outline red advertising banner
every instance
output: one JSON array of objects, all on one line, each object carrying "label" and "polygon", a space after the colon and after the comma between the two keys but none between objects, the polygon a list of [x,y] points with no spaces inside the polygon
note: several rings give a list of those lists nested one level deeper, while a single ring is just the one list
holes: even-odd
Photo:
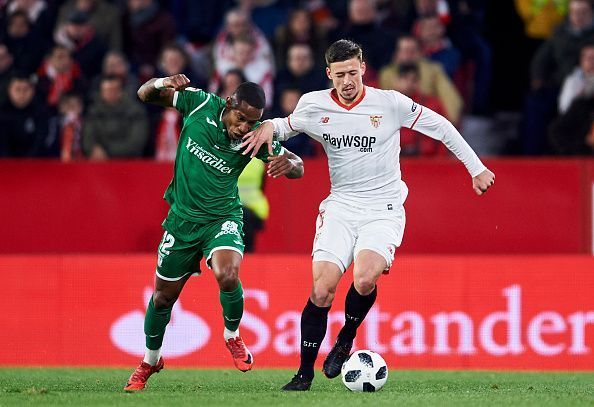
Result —
[{"label": "red advertising banner", "polygon": [[[472,190],[470,176],[456,159],[406,159],[402,160],[402,173],[410,191],[405,204],[407,223],[400,254],[577,254],[592,253],[592,186],[594,182],[594,159],[490,159],[485,162],[497,175],[496,186],[483,197],[477,197]],[[172,175],[172,163],[158,163],[150,161],[125,161],[64,163],[40,160],[0,160],[0,210],[4,235],[9,236],[0,247],[0,254],[29,253],[141,253],[155,250],[163,232],[160,226],[168,208],[162,197]],[[305,160],[305,176],[298,180],[266,179],[265,191],[270,203],[270,217],[256,239],[257,253],[310,254],[318,206],[330,191],[327,160],[323,158]]]},{"label": "red advertising banner", "polygon": [[[356,347],[372,349],[382,354],[391,368],[448,368],[594,370],[594,258],[586,256],[402,256],[397,258],[390,274],[380,279],[378,300],[363,324],[356,339]],[[103,255],[39,256],[0,256],[0,270],[5,291],[0,298],[1,313],[0,318],[0,365],[136,366],[144,350],[143,322],[145,307],[152,290],[155,260],[153,255]],[[255,358],[256,368],[297,366],[299,350],[299,318],[311,287],[310,258],[306,256],[248,256],[242,264],[241,276],[245,290],[246,310],[240,329]],[[163,352],[168,365],[194,367],[233,367],[222,338],[223,325],[215,279],[205,268],[202,276],[190,280],[176,305],[166,334]],[[344,318],[343,307],[345,294],[352,277],[348,272],[339,288],[329,319],[328,334],[320,353],[327,354]]]}]

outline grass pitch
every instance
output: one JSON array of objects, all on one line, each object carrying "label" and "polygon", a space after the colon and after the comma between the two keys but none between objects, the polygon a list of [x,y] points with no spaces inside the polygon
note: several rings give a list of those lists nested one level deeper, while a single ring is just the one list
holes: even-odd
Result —
[{"label": "grass pitch", "polygon": [[140,393],[128,394],[121,391],[131,370],[115,369],[33,368],[2,368],[0,372],[0,406],[43,405],[66,405],[155,406],[159,405],[178,406],[287,406],[382,406],[428,406],[461,405],[474,406],[493,405],[572,406],[577,405],[594,406],[594,373],[524,373],[425,371],[390,371],[388,382],[382,390],[376,393],[352,393],[343,386],[339,378],[328,380],[318,371],[310,392],[287,393],[279,390],[292,376],[293,372],[284,370],[256,370],[245,374],[229,370],[193,370],[167,369],[152,377],[146,390]]}]

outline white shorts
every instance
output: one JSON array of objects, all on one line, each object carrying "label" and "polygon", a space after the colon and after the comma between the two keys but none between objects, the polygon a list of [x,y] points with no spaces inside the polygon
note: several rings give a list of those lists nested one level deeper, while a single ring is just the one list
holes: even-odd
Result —
[{"label": "white shorts", "polygon": [[384,257],[389,270],[394,258],[395,249],[401,245],[406,222],[404,205],[388,205],[378,208],[357,208],[335,200],[328,198],[319,205],[319,214],[316,221],[316,232],[312,251],[313,261],[329,261],[338,265],[343,273],[350,266],[361,250],[366,249],[374,251]]}]

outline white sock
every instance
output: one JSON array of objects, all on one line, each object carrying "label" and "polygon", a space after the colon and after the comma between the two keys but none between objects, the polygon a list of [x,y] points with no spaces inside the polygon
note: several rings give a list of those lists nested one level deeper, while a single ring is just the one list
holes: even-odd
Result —
[{"label": "white sock", "polygon": [[151,366],[155,366],[159,360],[161,355],[161,349],[155,350],[153,350],[146,348],[145,352],[145,356],[143,360],[146,363],[150,364]]},{"label": "white sock", "polygon": [[227,341],[232,338],[235,338],[239,336],[239,327],[236,331],[232,331],[228,329],[225,326],[224,333],[224,337],[225,341]]}]

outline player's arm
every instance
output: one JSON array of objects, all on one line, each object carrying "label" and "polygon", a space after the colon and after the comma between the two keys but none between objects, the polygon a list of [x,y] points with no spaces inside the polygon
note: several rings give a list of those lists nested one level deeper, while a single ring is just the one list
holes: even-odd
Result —
[{"label": "player's arm", "polygon": [[293,113],[284,118],[276,118],[264,121],[261,126],[253,131],[246,134],[243,138],[243,142],[240,147],[245,148],[242,154],[247,155],[251,150],[251,157],[255,156],[262,145],[267,144],[269,154],[273,155],[273,136],[280,141],[285,141],[291,137],[306,131],[306,126],[308,115],[308,104],[302,95]]},{"label": "player's arm", "polygon": [[401,120],[404,126],[415,130],[425,135],[442,142],[466,167],[472,178],[473,189],[478,195],[482,195],[494,184],[495,176],[483,163],[457,130],[447,119],[433,111],[423,106],[415,104],[410,98],[397,93],[397,105]]},{"label": "player's arm", "polygon": [[153,78],[144,83],[138,90],[137,93],[140,100],[144,102],[164,107],[173,107],[174,93],[184,89],[189,86],[190,80],[183,74],[178,74],[169,77],[161,78]]},{"label": "player's arm", "polygon": [[304,168],[302,159],[295,154],[284,148],[281,154],[274,156],[270,156],[268,159],[268,165],[267,174],[275,178],[283,175],[288,178],[291,179],[301,178],[304,173]]}]

